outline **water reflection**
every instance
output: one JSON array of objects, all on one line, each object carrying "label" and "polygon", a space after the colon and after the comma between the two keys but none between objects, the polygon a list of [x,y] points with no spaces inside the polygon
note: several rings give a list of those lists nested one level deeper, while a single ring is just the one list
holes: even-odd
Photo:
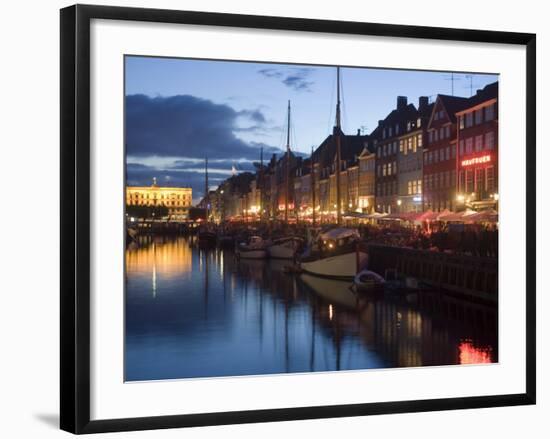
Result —
[{"label": "water reflection", "polygon": [[236,261],[231,250],[200,250],[191,239],[149,239],[126,251],[126,380],[141,380],[338,370],[492,362],[497,361],[495,312],[491,307],[471,304],[440,294],[426,294],[404,297],[372,297],[355,295],[347,282],[323,279],[310,275],[292,276],[284,272],[285,261],[244,260]]}]

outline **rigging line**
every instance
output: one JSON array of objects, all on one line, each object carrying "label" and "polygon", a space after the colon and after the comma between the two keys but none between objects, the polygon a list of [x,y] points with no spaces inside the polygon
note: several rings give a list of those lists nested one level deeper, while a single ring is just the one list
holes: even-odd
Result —
[{"label": "rigging line", "polygon": [[334,98],[335,84],[336,80],[333,76],[331,83],[331,88],[330,86],[331,94],[329,110],[329,116],[327,126],[327,133],[330,134],[332,133],[332,128],[334,125],[334,119],[332,109],[333,111],[334,103]]},{"label": "rigging line", "polygon": [[342,124],[342,132],[344,131],[343,126],[348,126],[347,123],[347,115],[346,102],[344,92],[345,87],[344,86],[344,79],[343,70],[341,67],[340,72],[340,90],[342,109],[342,118],[344,123]]}]

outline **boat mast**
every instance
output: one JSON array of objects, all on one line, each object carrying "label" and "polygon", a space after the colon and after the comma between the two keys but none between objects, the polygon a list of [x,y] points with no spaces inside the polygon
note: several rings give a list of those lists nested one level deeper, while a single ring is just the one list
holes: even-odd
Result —
[{"label": "boat mast", "polygon": [[208,158],[206,155],[205,160],[205,209],[206,213],[205,217],[207,223],[208,222],[209,216],[209,195],[208,174]]},{"label": "boat mast", "polygon": [[288,214],[289,188],[290,166],[290,113],[291,109],[290,104],[290,100],[288,100],[287,126],[287,133],[286,156],[286,167],[285,172],[286,170],[285,181],[285,223],[288,223]]},{"label": "boat mast", "polygon": [[336,144],[336,195],[337,201],[336,205],[337,213],[337,224],[340,225],[341,223],[341,194],[340,181],[341,159],[341,138],[340,103],[340,67],[337,67],[337,96],[336,117],[336,121],[333,135],[334,133]]},{"label": "boat mast", "polygon": [[[264,188],[263,181],[263,147],[261,147],[260,154],[260,171],[259,188],[260,192],[259,201],[259,218],[262,219],[263,215],[263,208],[262,210],[263,202],[263,192]],[[258,186],[256,189],[258,190]]]},{"label": "boat mast", "polygon": [[310,160],[311,164],[311,172],[310,170],[311,176],[311,189],[312,213],[312,225],[315,225],[315,212],[316,208],[315,195],[315,181],[314,170],[313,147],[312,145],[311,152],[311,156]]}]

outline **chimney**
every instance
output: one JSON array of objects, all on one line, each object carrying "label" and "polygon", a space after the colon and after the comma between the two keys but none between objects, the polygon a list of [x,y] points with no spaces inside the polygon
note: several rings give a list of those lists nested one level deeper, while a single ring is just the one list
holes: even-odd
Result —
[{"label": "chimney", "polygon": [[399,110],[405,108],[407,105],[407,97],[405,96],[398,96],[397,99],[397,109]]},{"label": "chimney", "polygon": [[379,120],[378,122],[378,126],[381,127],[384,121],[383,120]]},{"label": "chimney", "polygon": [[419,99],[419,110],[421,111],[428,106],[429,102],[429,98],[426,96],[420,96]]},{"label": "chimney", "polygon": [[361,134],[361,129],[357,129],[357,136],[360,136]]}]

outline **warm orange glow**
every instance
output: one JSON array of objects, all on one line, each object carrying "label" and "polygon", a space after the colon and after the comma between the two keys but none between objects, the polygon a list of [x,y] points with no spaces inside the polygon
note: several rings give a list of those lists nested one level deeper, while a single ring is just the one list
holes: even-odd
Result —
[{"label": "warm orange glow", "polygon": [[489,155],[484,155],[486,156],[482,156],[464,160],[461,163],[463,167],[468,166],[479,164],[487,163],[491,161],[491,156]]},{"label": "warm orange glow", "polygon": [[126,268],[128,274],[154,275],[153,277],[155,281],[160,276],[166,278],[173,277],[185,273],[190,273],[192,270],[192,251],[187,242],[182,240],[163,242],[161,240],[147,245],[143,245],[137,248],[128,248],[126,251]]},{"label": "warm orange glow", "polygon": [[459,346],[459,364],[473,364],[492,363],[492,347],[481,348],[477,348],[470,342],[462,342]]}]

